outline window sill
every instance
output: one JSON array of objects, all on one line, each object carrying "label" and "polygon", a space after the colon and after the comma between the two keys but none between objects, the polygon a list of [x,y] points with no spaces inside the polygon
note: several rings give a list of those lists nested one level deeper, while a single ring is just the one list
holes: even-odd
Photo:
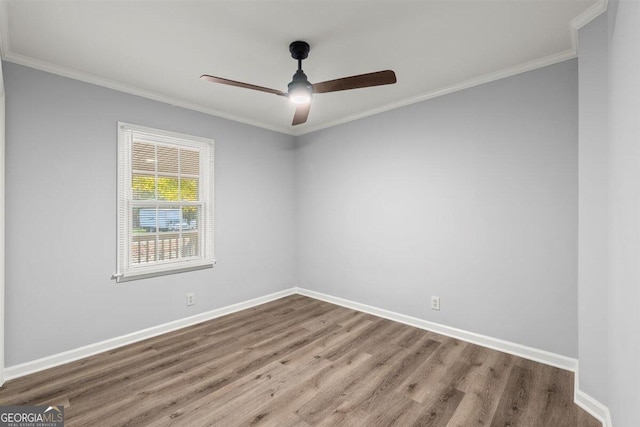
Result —
[{"label": "window sill", "polygon": [[149,278],[163,276],[180,273],[205,269],[213,268],[216,262],[210,260],[208,261],[192,265],[187,265],[180,267],[175,267],[164,269],[146,269],[138,271],[130,271],[126,273],[115,274],[110,277],[118,283],[144,279]]}]

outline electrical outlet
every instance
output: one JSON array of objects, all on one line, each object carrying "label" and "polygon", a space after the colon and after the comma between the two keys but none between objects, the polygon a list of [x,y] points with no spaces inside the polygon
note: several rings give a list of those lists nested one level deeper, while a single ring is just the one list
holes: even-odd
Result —
[{"label": "electrical outlet", "polygon": [[186,296],[186,304],[187,306],[191,306],[195,304],[195,294],[193,293],[187,293]]},{"label": "electrical outlet", "polygon": [[440,311],[440,297],[434,296],[432,296],[431,299],[431,306],[432,310]]}]

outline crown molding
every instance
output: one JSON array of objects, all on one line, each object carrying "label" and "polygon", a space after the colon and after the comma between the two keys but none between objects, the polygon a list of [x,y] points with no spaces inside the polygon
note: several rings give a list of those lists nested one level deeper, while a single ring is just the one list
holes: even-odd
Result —
[{"label": "crown molding", "polygon": [[572,48],[559,53],[510,67],[478,77],[454,84],[414,97],[385,105],[381,107],[353,115],[321,125],[305,128],[295,135],[302,135],[363,118],[399,108],[417,103],[441,96],[505,78],[575,58],[576,54]]},{"label": "crown molding", "polygon": [[360,113],[348,116],[342,119],[316,126],[307,127],[294,134],[297,136],[313,132],[363,118],[413,104],[437,97],[498,80],[568,60],[578,56],[578,30],[606,11],[608,6],[608,0],[598,0],[594,5],[570,21],[571,48],[559,53],[510,67],[475,78],[441,88],[424,94]]},{"label": "crown molding", "polygon": [[583,27],[592,21],[607,10],[608,6],[608,0],[598,0],[595,4],[572,20],[570,21],[571,35],[572,46],[577,55],[579,51],[579,42],[578,31]]},{"label": "crown molding", "polygon": [[581,28],[606,11],[608,7],[608,0],[598,0],[595,4],[572,20],[570,22],[571,27],[575,30],[577,30]]},{"label": "crown molding", "polygon": [[293,135],[290,129],[285,127],[273,126],[259,121],[251,120],[180,99],[168,96],[157,92],[144,89],[131,85],[125,84],[112,80],[103,78],[92,74],[53,64],[49,62],[14,53],[7,48],[2,53],[3,60],[76,80],[100,86],[157,101],[179,107],[230,120],[253,126],[270,130],[281,133]]},{"label": "crown molding", "polygon": [[[8,52],[8,43],[9,39],[8,22],[8,9],[7,0],[0,0],[0,56],[4,58],[5,51]],[[0,67],[0,98],[5,94],[2,67]]]},{"label": "crown molding", "polygon": [[575,58],[578,54],[578,30],[607,10],[608,0],[599,0],[589,8],[571,21],[569,27],[571,42],[571,48],[558,53],[506,68],[468,80],[450,85],[410,98],[388,104],[326,123],[296,128],[288,126],[274,126],[257,120],[253,120],[238,116],[156,92],[125,84],[91,74],[14,53],[10,49],[8,26],[7,0],[0,0],[0,51],[3,60],[26,66],[81,81],[101,86],[214,116],[289,135],[298,136],[328,128],[427,100],[512,76]]},{"label": "crown molding", "polygon": [[5,53],[9,52],[9,34],[8,11],[8,0],[0,0],[0,54],[4,57]]}]

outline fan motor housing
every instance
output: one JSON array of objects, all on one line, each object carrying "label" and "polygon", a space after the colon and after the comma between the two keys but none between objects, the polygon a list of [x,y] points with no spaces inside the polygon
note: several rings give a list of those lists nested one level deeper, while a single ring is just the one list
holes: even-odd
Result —
[{"label": "fan motor housing", "polygon": [[290,44],[289,48],[292,58],[298,60],[302,60],[307,58],[310,50],[310,47],[308,43],[303,41],[295,41]]}]

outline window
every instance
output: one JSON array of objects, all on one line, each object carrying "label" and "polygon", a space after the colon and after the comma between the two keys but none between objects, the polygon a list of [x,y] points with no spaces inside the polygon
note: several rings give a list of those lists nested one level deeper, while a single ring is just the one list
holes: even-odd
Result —
[{"label": "window", "polygon": [[147,128],[120,122],[118,126],[118,250],[117,271],[114,277],[118,282],[178,272],[211,267],[215,262],[213,254],[213,163],[214,141],[206,139]]}]

